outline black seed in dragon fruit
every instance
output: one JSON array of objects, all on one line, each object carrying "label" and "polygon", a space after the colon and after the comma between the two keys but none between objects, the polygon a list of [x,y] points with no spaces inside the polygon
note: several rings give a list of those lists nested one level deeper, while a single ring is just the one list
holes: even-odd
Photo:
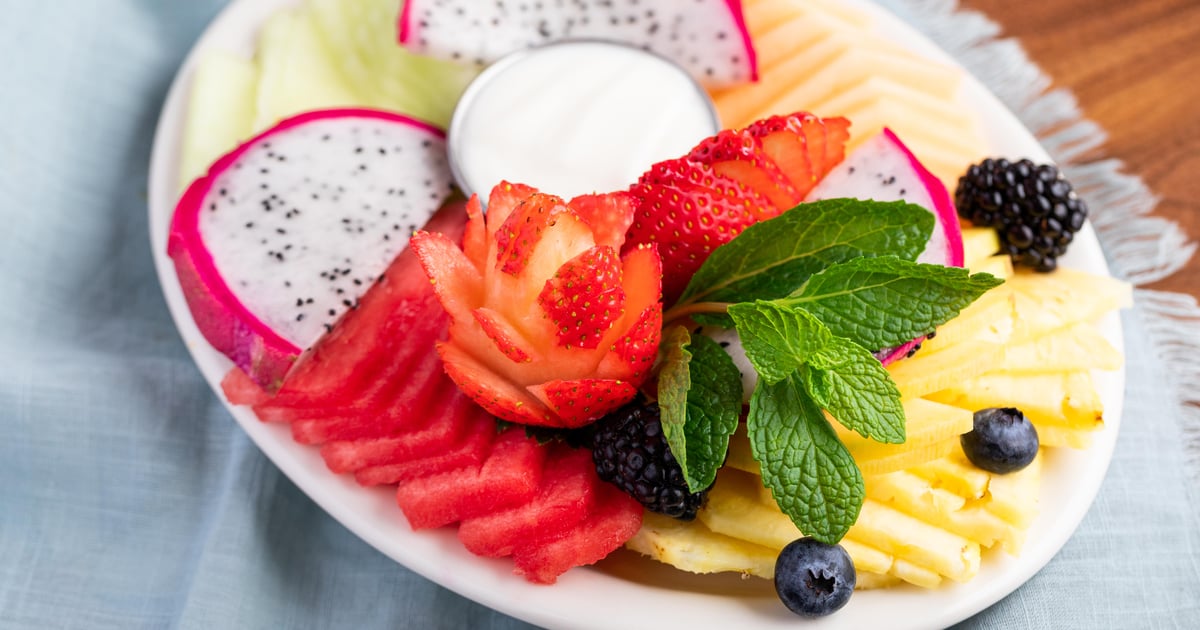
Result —
[{"label": "black seed in dragon fruit", "polygon": [[269,392],[277,386],[297,356],[328,331],[343,313],[356,307],[361,296],[405,247],[413,231],[423,225],[453,192],[442,132],[426,123],[391,113],[361,109],[338,109],[311,112],[287,119],[216,161],[207,174],[189,187],[175,209],[168,246],[189,308],[203,336]]},{"label": "black seed in dragon fruit", "polygon": [[706,87],[721,87],[757,80],[756,56],[739,0],[672,0],[660,3],[635,0],[545,0],[537,2],[511,2],[464,0],[406,0],[399,18],[399,42],[413,51],[445,59],[484,65],[512,52],[565,39],[599,39],[619,42],[648,50],[674,61]]}]

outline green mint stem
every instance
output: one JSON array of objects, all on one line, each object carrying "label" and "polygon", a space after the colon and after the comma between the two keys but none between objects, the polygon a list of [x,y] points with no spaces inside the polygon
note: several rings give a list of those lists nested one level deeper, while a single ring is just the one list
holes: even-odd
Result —
[{"label": "green mint stem", "polygon": [[677,320],[697,314],[725,314],[731,304],[727,302],[694,302],[696,303],[683,304],[677,305],[665,311],[663,315],[663,325],[664,329],[670,324]]}]

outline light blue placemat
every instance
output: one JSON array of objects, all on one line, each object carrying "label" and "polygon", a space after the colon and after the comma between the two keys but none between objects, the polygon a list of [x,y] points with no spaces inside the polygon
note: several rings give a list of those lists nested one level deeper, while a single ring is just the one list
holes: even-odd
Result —
[{"label": "light blue placemat", "polygon": [[[186,50],[223,3],[212,0],[154,2],[146,0],[0,0],[0,215],[0,593],[0,628],[505,628],[525,626],[420,579],[358,540],[307,499],[256,450],[206,386],[175,333],[157,285],[147,235],[146,183],[152,131],[168,85]],[[1146,333],[1163,327],[1160,310],[1126,314],[1129,374],[1126,414],[1109,477],[1082,527],[1057,558],[1021,590],[965,625],[982,628],[1200,627],[1200,522],[1193,483],[1186,483],[1182,423],[1161,343]],[[914,3],[913,20],[927,20],[947,3]]]}]

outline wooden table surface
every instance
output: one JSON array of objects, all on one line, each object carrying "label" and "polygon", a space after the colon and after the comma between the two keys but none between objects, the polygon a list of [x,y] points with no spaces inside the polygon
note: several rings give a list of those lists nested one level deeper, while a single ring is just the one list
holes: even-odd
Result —
[{"label": "wooden table surface", "polygon": [[[1161,199],[1156,213],[1179,222],[1191,240],[1200,240],[1200,0],[1040,0],[1020,3],[1009,0],[961,0],[961,6],[982,11],[1003,27],[1004,35],[1018,38],[1034,61],[1054,80],[1055,87],[1066,87],[1075,93],[1086,116],[1101,125],[1109,135],[1108,143],[1100,149],[1107,156],[1124,160],[1128,172],[1139,175]],[[1200,297],[1200,256],[1196,256],[1179,272],[1151,287],[1184,292]]]}]

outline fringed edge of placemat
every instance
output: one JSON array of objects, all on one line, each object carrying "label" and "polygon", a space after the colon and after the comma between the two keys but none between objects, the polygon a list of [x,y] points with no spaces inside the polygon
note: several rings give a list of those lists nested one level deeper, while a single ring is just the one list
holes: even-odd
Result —
[{"label": "fringed edge of placemat", "polygon": [[[1174,221],[1150,214],[1159,202],[1139,176],[1127,174],[1122,160],[1095,157],[1108,136],[1098,124],[1085,118],[1073,94],[1065,88],[1051,89],[1052,81],[1028,56],[1018,41],[1000,37],[1000,26],[978,11],[960,9],[957,0],[891,0],[901,17],[936,42],[996,94],[1038,138],[1088,204],[1093,222],[1113,274],[1139,287],[1167,277],[1182,268],[1198,249]],[[1200,382],[1200,304],[1190,295],[1139,288],[1135,293],[1135,305],[1145,325],[1154,357],[1163,363],[1185,443],[1189,476],[1200,477],[1200,390],[1193,386]]]}]

